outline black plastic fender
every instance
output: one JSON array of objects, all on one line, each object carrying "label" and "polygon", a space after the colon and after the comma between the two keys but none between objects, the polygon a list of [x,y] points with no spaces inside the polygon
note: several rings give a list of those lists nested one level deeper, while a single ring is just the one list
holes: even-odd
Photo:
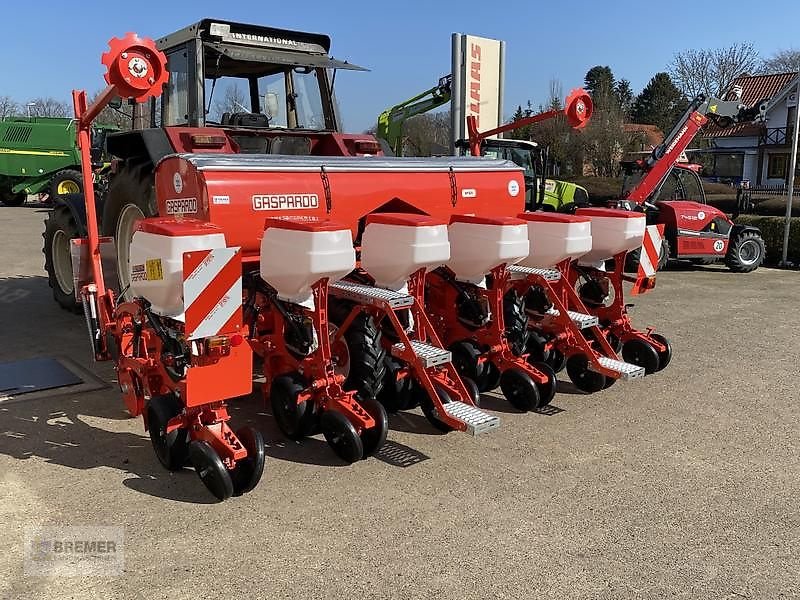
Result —
[{"label": "black plastic fender", "polygon": [[736,236],[740,234],[748,231],[753,232],[761,236],[761,232],[759,228],[752,225],[746,225],[738,224],[734,223],[731,229],[729,238],[732,239]]}]

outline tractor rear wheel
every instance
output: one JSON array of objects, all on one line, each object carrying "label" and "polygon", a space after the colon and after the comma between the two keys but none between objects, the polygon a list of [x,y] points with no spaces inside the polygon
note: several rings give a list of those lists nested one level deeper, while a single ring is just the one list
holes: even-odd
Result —
[{"label": "tractor rear wheel", "polygon": [[80,194],[83,190],[83,178],[81,172],[71,169],[65,169],[56,173],[52,178],[50,182],[49,193],[51,201],[60,196],[70,194]]},{"label": "tractor rear wheel", "polygon": [[725,260],[726,266],[732,271],[738,273],[745,273],[750,272],[756,269],[762,264],[765,257],[765,244],[763,239],[759,233],[751,230],[741,232],[730,240],[728,251]]},{"label": "tractor rear wheel", "polygon": [[527,347],[529,334],[528,325],[528,317],[525,311],[525,297],[517,294],[516,290],[512,289],[507,292],[503,299],[503,312],[506,336],[512,351],[517,356],[524,354]]},{"label": "tractor rear wheel", "polygon": [[103,210],[102,221],[102,235],[114,237],[117,250],[119,288],[121,292],[126,292],[130,284],[129,266],[130,252],[130,244],[137,222],[144,218],[157,215],[157,208],[154,191],[153,173],[150,169],[125,167],[112,180]]},{"label": "tractor rear wheel", "polygon": [[82,310],[81,305],[75,297],[70,245],[70,240],[79,237],[78,228],[69,209],[64,206],[58,206],[49,213],[45,221],[45,230],[43,234],[43,251],[45,259],[45,267],[48,277],[48,283],[52,290],[55,301],[64,309],[77,314]]},{"label": "tractor rear wheel", "polygon": [[[371,315],[365,312],[360,312],[353,320],[343,336],[349,352],[349,369],[344,384],[345,390],[354,390],[360,399],[364,400],[378,397],[382,389],[386,372],[386,353],[382,345],[382,332]],[[338,326],[342,325],[349,315],[352,306],[350,303],[333,301],[329,306],[329,314],[331,321]]]}]

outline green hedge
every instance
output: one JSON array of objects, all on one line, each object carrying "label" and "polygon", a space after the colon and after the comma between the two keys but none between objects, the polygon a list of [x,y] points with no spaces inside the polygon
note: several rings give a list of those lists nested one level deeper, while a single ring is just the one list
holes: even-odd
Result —
[{"label": "green hedge", "polygon": [[[767,262],[772,263],[778,263],[781,259],[783,245],[785,217],[772,216],[740,215],[735,221],[740,224],[756,226],[760,229],[766,245],[767,253]],[[796,263],[800,262],[800,217],[792,217],[788,250],[788,260]]]}]

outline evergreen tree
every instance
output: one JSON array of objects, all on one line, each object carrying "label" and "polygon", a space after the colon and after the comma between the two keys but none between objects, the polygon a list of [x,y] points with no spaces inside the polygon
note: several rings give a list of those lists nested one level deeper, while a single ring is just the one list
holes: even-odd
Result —
[{"label": "evergreen tree", "polygon": [[688,101],[681,91],[677,88],[667,73],[662,72],[656,74],[634,101],[631,113],[633,121],[637,123],[652,124],[657,126],[665,133],[669,131],[680,116],[687,109]]},{"label": "evergreen tree", "polygon": [[602,100],[613,93],[615,86],[615,79],[612,71],[609,66],[598,66],[593,67],[586,73],[585,80],[585,88],[594,100]]},{"label": "evergreen tree", "polygon": [[634,95],[629,80],[624,78],[617,81],[614,90],[615,95],[623,114],[626,119],[629,118],[634,99]]}]

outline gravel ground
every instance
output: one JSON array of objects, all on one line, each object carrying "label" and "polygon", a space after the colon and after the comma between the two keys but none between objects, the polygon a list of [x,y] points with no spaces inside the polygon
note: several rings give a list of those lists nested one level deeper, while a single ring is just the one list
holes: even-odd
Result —
[{"label": "gravel ground", "polygon": [[[335,598],[794,598],[800,586],[799,531],[798,391],[800,274],[766,269],[738,276],[719,267],[660,274],[658,290],[636,302],[634,323],[655,326],[671,338],[676,356],[667,371],[586,397],[564,382],[549,414],[517,414],[500,399],[488,395],[484,402],[502,417],[501,429],[475,439],[459,433],[439,434],[416,412],[391,417],[390,442],[381,456],[345,467],[319,438],[291,444],[283,439],[257,397],[231,403],[236,424],[254,423],[268,442],[268,468],[260,485],[249,495],[214,505],[192,470],[171,475],[160,468],[139,420],[127,419],[108,364],[92,365],[82,319],[59,310],[50,298],[41,258],[42,210],[0,208],[0,338],[0,361],[52,355],[76,363],[107,384],[103,389],[0,403],[0,598]],[[100,577],[35,577],[23,572],[25,528],[34,525],[106,525],[124,528],[124,575]]]}]

